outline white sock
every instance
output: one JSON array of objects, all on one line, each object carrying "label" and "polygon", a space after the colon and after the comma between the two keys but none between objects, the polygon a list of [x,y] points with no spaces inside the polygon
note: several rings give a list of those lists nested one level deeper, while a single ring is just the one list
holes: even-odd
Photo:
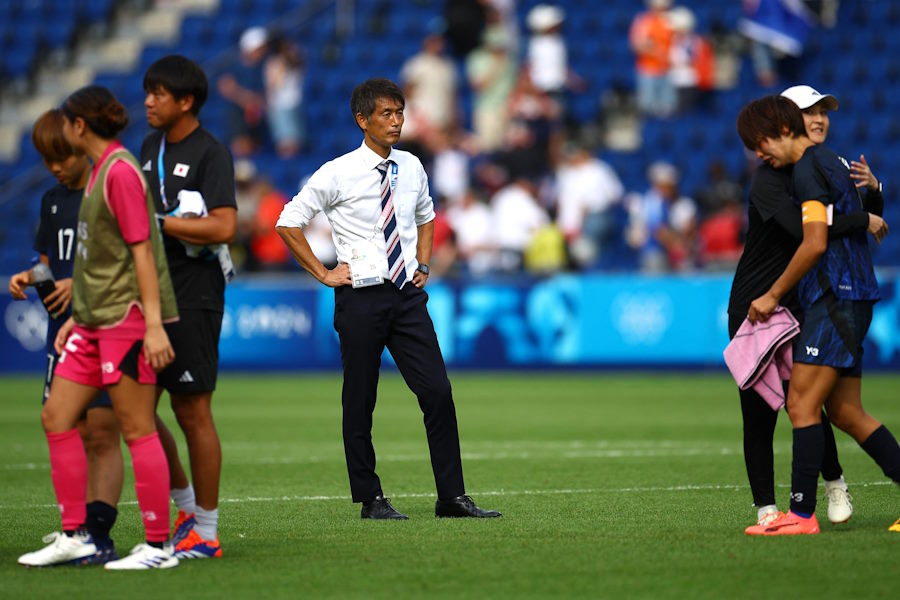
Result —
[{"label": "white sock", "polygon": [[832,488],[838,487],[846,491],[849,489],[842,474],[838,479],[830,481],[825,481],[824,483],[826,491]]},{"label": "white sock", "polygon": [[181,489],[176,489],[174,488],[170,490],[170,496],[175,503],[177,508],[188,514],[195,513],[197,509],[194,491],[193,487],[189,483],[188,487]]},{"label": "white sock", "polygon": [[217,536],[218,509],[206,510],[201,507],[197,506],[195,512],[195,518],[196,520],[194,528],[201,537],[206,540],[214,540]]},{"label": "white sock", "polygon": [[773,504],[764,506],[758,508],[758,520],[762,518],[765,515],[770,512],[778,512],[777,505]]}]

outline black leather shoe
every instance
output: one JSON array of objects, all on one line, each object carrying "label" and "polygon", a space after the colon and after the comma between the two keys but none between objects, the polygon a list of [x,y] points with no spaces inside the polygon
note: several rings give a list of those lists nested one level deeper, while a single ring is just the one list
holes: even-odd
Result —
[{"label": "black leather shoe", "polygon": [[381,496],[378,496],[372,500],[362,502],[361,519],[375,519],[382,520],[386,519],[401,520],[407,520],[408,516],[398,512],[392,506],[389,499]]},{"label": "black leather shoe", "polygon": [[478,507],[468,495],[464,495],[448,500],[437,500],[435,506],[435,517],[463,517],[488,518],[501,517],[501,513],[493,510],[485,510]]}]

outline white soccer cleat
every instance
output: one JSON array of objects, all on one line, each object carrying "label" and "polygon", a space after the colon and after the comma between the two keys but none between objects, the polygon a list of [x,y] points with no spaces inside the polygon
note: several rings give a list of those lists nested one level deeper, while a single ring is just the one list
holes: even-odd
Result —
[{"label": "white soccer cleat", "polygon": [[104,568],[110,570],[136,570],[165,569],[175,567],[179,564],[179,560],[174,555],[169,544],[163,549],[157,548],[146,543],[141,543],[134,547],[129,555],[119,560],[106,563]]},{"label": "white soccer cleat", "polygon": [[27,566],[42,567],[69,564],[77,564],[82,560],[97,554],[97,549],[88,533],[84,532],[76,532],[72,537],[58,531],[43,537],[42,541],[50,545],[40,550],[24,554],[18,558],[18,563]]},{"label": "white soccer cleat", "polygon": [[834,482],[825,481],[825,486],[827,501],[827,514],[829,521],[833,524],[838,524],[848,522],[853,513],[852,499],[845,484],[841,479]]}]

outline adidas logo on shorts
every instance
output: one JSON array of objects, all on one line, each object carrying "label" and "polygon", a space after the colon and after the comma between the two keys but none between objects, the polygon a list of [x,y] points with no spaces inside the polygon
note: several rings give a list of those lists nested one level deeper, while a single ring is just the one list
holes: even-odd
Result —
[{"label": "adidas logo on shorts", "polygon": [[179,382],[186,383],[191,383],[195,381],[189,371],[186,370],[179,378]]}]

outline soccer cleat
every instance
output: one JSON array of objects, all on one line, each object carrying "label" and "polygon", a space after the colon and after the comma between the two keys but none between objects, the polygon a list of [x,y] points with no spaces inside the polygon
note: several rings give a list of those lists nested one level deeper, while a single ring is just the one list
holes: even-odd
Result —
[{"label": "soccer cleat", "polygon": [[89,534],[80,531],[71,536],[58,532],[51,533],[43,537],[42,541],[49,545],[40,550],[24,554],[18,558],[18,563],[27,566],[43,567],[70,564],[74,565],[83,564],[83,559],[97,554],[97,549]]},{"label": "soccer cleat", "polygon": [[171,544],[166,544],[167,548],[157,548],[146,543],[141,543],[134,547],[131,551],[129,555],[124,558],[106,563],[104,568],[108,570],[138,570],[165,569],[175,567],[179,564],[179,559],[173,555],[171,548]]},{"label": "soccer cleat", "polygon": [[758,525],[749,527],[744,531],[748,535],[763,535],[767,536],[782,535],[818,534],[820,530],[818,524],[815,513],[808,518],[801,517],[792,512],[782,515],[767,525]]},{"label": "soccer cleat", "polygon": [[896,532],[900,533],[900,519],[898,519],[894,524],[889,527],[889,531]]},{"label": "soccer cleat", "polygon": [[175,556],[181,559],[210,558],[220,558],[222,555],[222,550],[217,536],[215,540],[206,540],[200,537],[196,530],[192,529],[186,538],[179,543],[175,548]]},{"label": "soccer cleat", "polygon": [[775,509],[770,509],[764,513],[759,517],[757,522],[757,526],[767,526],[780,517],[784,516],[784,513],[782,511]]},{"label": "soccer cleat", "polygon": [[181,541],[188,537],[188,535],[193,528],[196,522],[194,513],[189,514],[180,509],[173,527],[172,539],[172,543],[177,546]]},{"label": "soccer cleat", "polygon": [[838,524],[848,522],[853,513],[852,498],[847,489],[845,484],[826,482],[825,485],[827,501],[827,514],[829,521],[833,524]]}]

